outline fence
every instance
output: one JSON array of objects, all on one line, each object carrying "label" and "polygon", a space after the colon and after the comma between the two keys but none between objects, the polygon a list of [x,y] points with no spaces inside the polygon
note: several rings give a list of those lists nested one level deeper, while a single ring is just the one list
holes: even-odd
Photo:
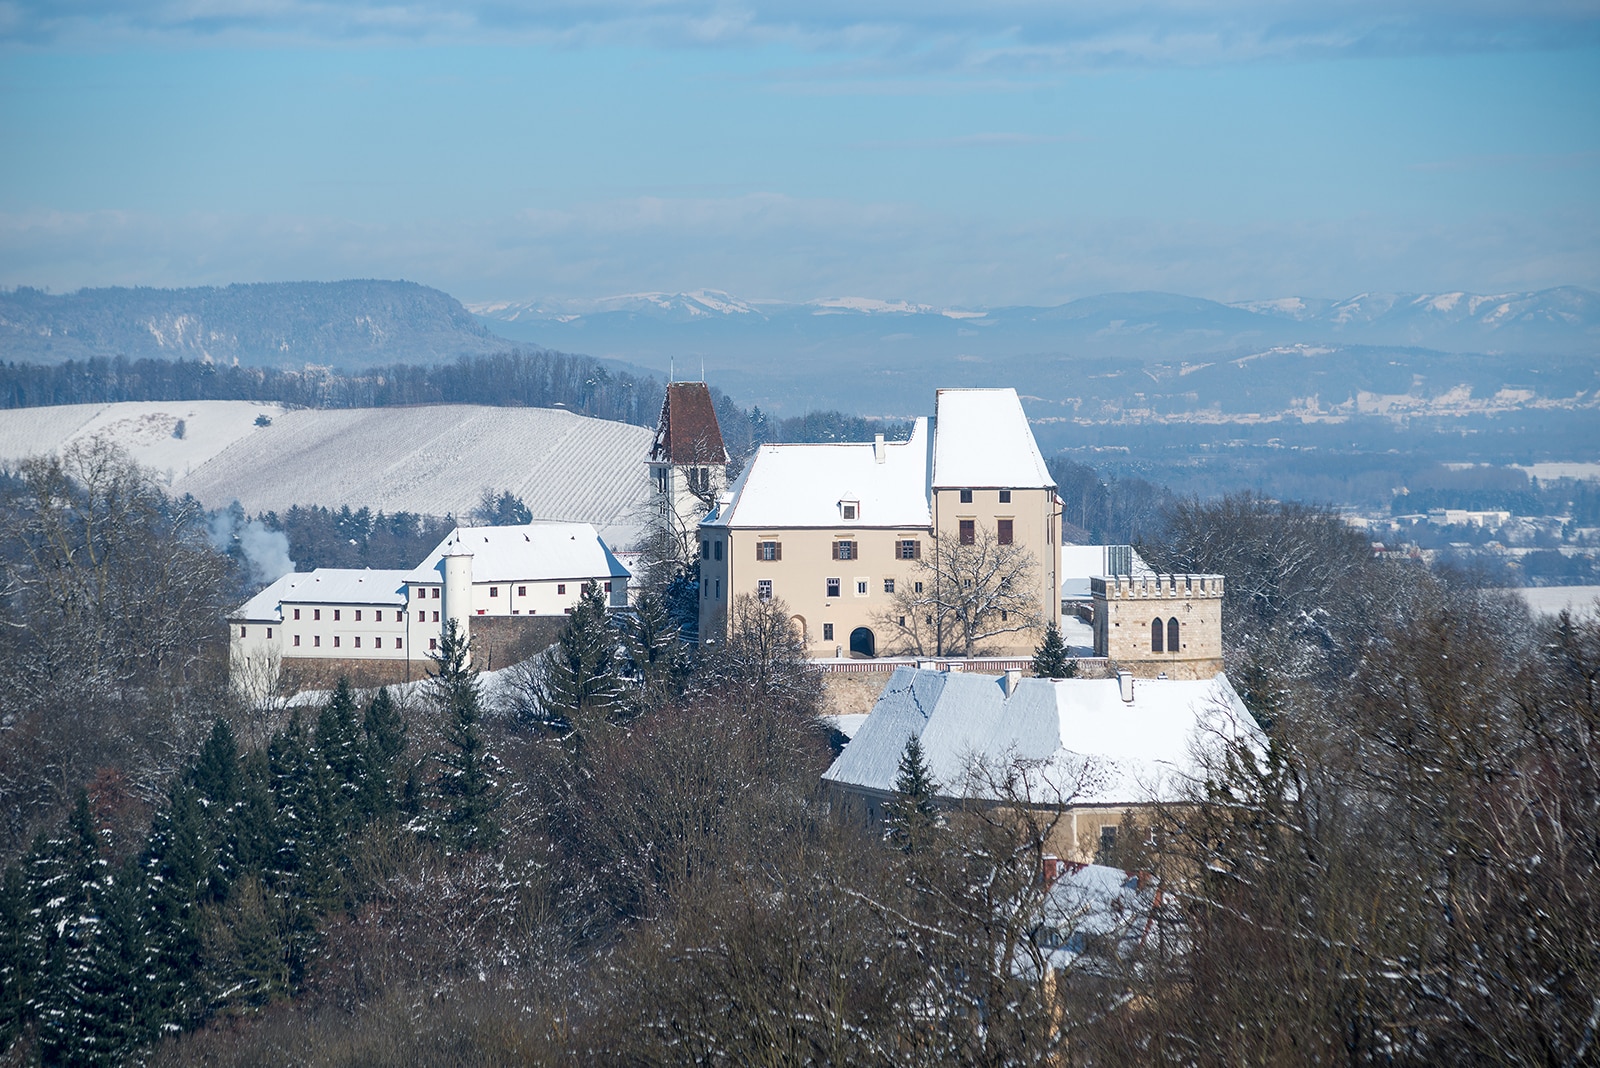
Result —
[{"label": "fence", "polygon": [[[885,657],[872,659],[840,658],[818,658],[811,661],[824,673],[856,674],[889,673],[902,666],[921,666],[940,671],[1000,674],[1013,669],[1028,671],[1032,665],[1032,657],[1009,658],[997,657],[953,658],[925,657]],[[1081,665],[1089,663],[1102,663],[1105,658],[1076,658]]]}]

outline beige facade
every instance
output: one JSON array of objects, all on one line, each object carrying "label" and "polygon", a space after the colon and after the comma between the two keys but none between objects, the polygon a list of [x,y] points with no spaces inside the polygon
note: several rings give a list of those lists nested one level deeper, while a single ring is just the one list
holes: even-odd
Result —
[{"label": "beige facade", "polygon": [[1109,658],[1118,668],[1146,678],[1162,674],[1175,679],[1204,679],[1223,671],[1221,622],[1224,577],[1216,574],[1170,574],[1166,575],[1097,577],[1091,579],[1094,621],[1095,655]]},{"label": "beige facade", "polygon": [[722,634],[731,598],[742,592],[764,599],[779,598],[788,606],[796,633],[804,637],[808,657],[877,656],[892,635],[883,618],[894,606],[896,592],[926,578],[915,565],[922,554],[931,551],[932,533],[928,528],[841,526],[829,529],[764,527],[750,530],[702,528],[701,558],[702,594],[701,634]]},{"label": "beige facade", "polygon": [[[811,657],[872,656],[909,652],[946,654],[963,644],[949,633],[960,598],[935,588],[940,546],[987,545],[1030,560],[1024,597],[991,597],[974,651],[1006,656],[1031,655],[1047,624],[1060,620],[1058,535],[1056,491],[1014,390],[940,390],[935,421],[920,419],[906,442],[763,446],[700,529],[701,639],[714,642],[724,635],[729,608],[741,594],[784,601]],[[938,602],[914,613],[906,597],[937,595]],[[990,582],[1017,566],[1014,561],[991,574]]]}]

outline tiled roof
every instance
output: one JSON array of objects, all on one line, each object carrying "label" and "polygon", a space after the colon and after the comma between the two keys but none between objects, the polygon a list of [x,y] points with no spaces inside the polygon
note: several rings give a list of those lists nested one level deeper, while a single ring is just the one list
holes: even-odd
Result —
[{"label": "tiled roof", "polygon": [[533,523],[525,525],[456,528],[421,564],[406,575],[410,581],[429,583],[440,581],[439,565],[445,553],[465,553],[473,557],[472,578],[474,583],[516,581],[578,580],[608,577],[626,580],[630,574],[600,539],[592,525],[580,523]]},{"label": "tiled roof", "polygon": [[670,383],[666,389],[660,422],[650,456],[652,460],[663,460],[675,464],[727,464],[728,457],[708,387],[703,382]]},{"label": "tiled roof", "polygon": [[[779,444],[762,446],[729,493],[731,498],[704,521],[707,525],[746,528],[830,527],[839,529],[892,527],[904,529],[924,529],[931,523],[927,491],[927,420],[917,419],[909,442],[884,444],[881,463],[875,444]],[[843,519],[843,502],[856,504],[856,519]]]},{"label": "tiled roof", "polygon": [[998,677],[901,667],[894,673],[873,710],[823,777],[828,781],[881,793],[893,792],[900,759],[909,737],[918,737],[930,769],[944,796],[992,796],[993,792],[974,769],[1021,761],[1036,800],[1074,804],[1133,804],[1182,798],[1185,788],[1203,779],[1202,753],[1228,739],[1259,743],[1262,735],[1224,675],[1205,680],[1135,680],[1132,702],[1122,701],[1117,680],[1023,678],[1008,698]]}]

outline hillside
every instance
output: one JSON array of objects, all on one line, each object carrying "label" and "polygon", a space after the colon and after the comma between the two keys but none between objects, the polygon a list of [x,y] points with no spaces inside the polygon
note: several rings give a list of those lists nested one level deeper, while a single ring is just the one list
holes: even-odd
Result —
[{"label": "hillside", "polygon": [[[138,461],[153,468],[176,494],[192,494],[210,509],[238,500],[249,514],[310,504],[437,515],[463,515],[476,505],[483,490],[510,490],[524,500],[536,518],[594,523],[619,544],[630,542],[648,486],[643,462],[654,436],[651,429],[549,409],[445,405],[398,409],[293,410],[246,402],[195,401],[64,406],[0,411],[0,464],[31,453],[55,451],[100,433],[127,447]],[[257,415],[268,415],[271,425],[256,426]],[[173,436],[181,419],[185,436]]]},{"label": "hillside", "polygon": [[353,280],[334,282],[261,283],[185,289],[123,288],[87,289],[58,296],[27,287],[0,293],[0,359],[44,363],[114,356],[175,358],[287,367],[315,364],[353,368],[392,362],[428,362],[507,348],[453,298],[435,289],[404,281]]}]

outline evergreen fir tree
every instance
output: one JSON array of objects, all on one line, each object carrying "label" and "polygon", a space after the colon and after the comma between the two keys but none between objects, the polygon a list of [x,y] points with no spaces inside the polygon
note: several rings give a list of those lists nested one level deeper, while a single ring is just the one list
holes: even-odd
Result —
[{"label": "evergreen fir tree", "polygon": [[1049,623],[1043,641],[1036,649],[1032,669],[1035,676],[1043,678],[1071,678],[1076,677],[1078,669],[1077,661],[1070,658],[1058,626],[1054,623]]},{"label": "evergreen fir tree", "polygon": [[206,875],[206,885],[202,900],[219,901],[225,899],[232,876],[232,858],[228,840],[232,811],[239,801],[241,784],[239,753],[231,728],[219,717],[214,723],[211,733],[186,775],[204,811],[205,834],[211,847],[211,866]]},{"label": "evergreen fir tree", "polygon": [[30,978],[36,973],[36,963],[29,950],[29,899],[23,866],[13,863],[6,868],[0,884],[0,1049],[7,1049],[21,1032],[25,1021]]},{"label": "evergreen fir tree", "polygon": [[399,804],[403,787],[398,761],[407,746],[406,726],[387,689],[382,687],[367,706],[363,724],[364,746],[367,777],[362,803],[364,812],[369,818],[393,811]]},{"label": "evergreen fir tree", "polygon": [[435,784],[440,807],[434,831],[449,844],[467,850],[490,849],[497,843],[500,831],[494,815],[503,800],[500,765],[485,743],[480,726],[481,715],[477,673],[468,660],[468,647],[452,620],[445,628],[435,660],[436,667],[430,670],[432,695],[442,718],[443,749],[436,756],[437,770]]},{"label": "evergreen fir tree", "polygon": [[546,670],[541,704],[546,727],[565,733],[603,719],[615,719],[625,713],[626,684],[617,653],[617,637],[609,624],[604,596],[595,585],[589,584],[569,617],[555,647],[546,654]]},{"label": "evergreen fir tree", "polygon": [[269,761],[279,849],[267,878],[285,917],[285,938],[292,982],[298,982],[309,963],[317,932],[317,921],[321,914],[343,902],[343,888],[336,852],[341,836],[332,777],[297,712],[269,745]]},{"label": "evergreen fir tree", "polygon": [[916,852],[924,848],[930,834],[940,823],[935,795],[938,787],[927,764],[918,737],[912,736],[908,741],[900,759],[894,794],[887,802],[885,815],[886,837],[894,846],[907,853]]},{"label": "evergreen fir tree", "polygon": [[150,945],[145,890],[137,858],[130,858],[114,876],[108,874],[95,884],[91,897],[94,919],[92,934],[73,955],[67,971],[68,996],[57,1045],[61,1063],[90,1066],[113,1066],[127,1063],[132,1052],[157,1035],[148,1011],[146,995]]},{"label": "evergreen fir tree", "polygon": [[633,714],[639,714],[681,695],[688,676],[688,659],[676,625],[661,598],[646,590],[638,599],[632,615],[623,627],[624,640],[637,685],[631,699]]},{"label": "evergreen fir tree", "polygon": [[94,905],[95,889],[104,877],[105,865],[85,792],[81,792],[64,829],[35,853],[32,917],[36,938],[38,970],[27,1009],[38,1024],[40,1051],[45,1064],[66,1062],[76,1049],[76,1036],[84,1025],[80,995],[88,968],[97,921]]},{"label": "evergreen fir tree", "polygon": [[359,823],[362,816],[362,800],[367,791],[367,761],[354,693],[347,678],[341,676],[331,699],[320,712],[314,734],[314,748],[329,769],[337,818],[348,827]]},{"label": "evergreen fir tree", "polygon": [[150,1012],[160,1026],[190,1027],[200,1020],[210,1000],[201,980],[203,948],[199,932],[200,906],[209,896],[216,859],[203,800],[192,782],[179,781],[170,788],[167,803],[154,819],[142,862],[148,891],[146,899],[151,949],[147,960]]}]

